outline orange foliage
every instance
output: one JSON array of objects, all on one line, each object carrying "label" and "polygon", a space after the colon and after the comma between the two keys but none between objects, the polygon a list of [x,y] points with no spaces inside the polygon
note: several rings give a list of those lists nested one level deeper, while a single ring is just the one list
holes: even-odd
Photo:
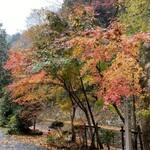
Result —
[{"label": "orange foliage", "polygon": [[14,51],[16,50],[10,50],[8,54],[10,56],[8,61],[6,63],[4,67],[4,69],[8,69],[11,70],[12,75],[13,77],[17,77],[18,79],[18,75],[21,77],[23,75],[28,71],[28,66],[30,65],[29,60],[30,59],[26,57],[24,50]]},{"label": "orange foliage", "polygon": [[[146,33],[140,33],[135,35],[131,37],[126,36],[125,32],[126,32],[125,26],[121,24],[117,21],[110,25],[108,29],[103,29],[99,27],[94,27],[93,25],[91,29],[85,28],[80,29],[80,31],[76,31],[75,35],[73,30],[66,36],[60,35],[60,37],[54,38],[47,37],[47,32],[42,32],[49,29],[45,28],[42,31],[42,27],[36,28],[37,32],[30,35],[30,31],[26,36],[33,37],[36,42],[28,50],[10,51],[9,54],[9,59],[4,68],[7,69],[11,69],[12,74],[15,81],[8,87],[12,92],[12,97],[18,101],[23,100],[27,100],[42,99],[52,95],[47,89],[51,89],[54,85],[57,86],[63,86],[60,81],[56,77],[54,80],[54,76],[50,70],[49,66],[45,67],[42,67],[40,71],[34,74],[31,72],[32,68],[32,59],[36,62],[44,62],[48,55],[50,59],[56,56],[63,58],[64,56],[64,60],[62,61],[57,60],[58,66],[63,66],[61,63],[65,62],[65,58],[70,59],[75,59],[82,63],[80,74],[84,77],[88,75],[90,80],[92,78],[92,83],[98,85],[97,94],[99,97],[104,98],[105,102],[108,103],[116,102],[119,104],[122,96],[130,97],[128,96],[133,95],[139,96],[142,90],[139,84],[139,80],[144,74],[144,73],[138,62],[139,50],[141,42],[146,42],[150,41],[150,34]],[[84,18],[87,14],[92,16],[92,10],[88,7],[84,9],[74,9],[74,11],[77,16],[75,17],[73,13],[71,14],[69,19],[79,24],[74,26],[85,26],[85,24],[82,24],[82,17]],[[69,55],[63,55],[62,51],[59,55],[58,49],[64,50],[64,46],[60,47],[64,45],[70,50]],[[68,74],[70,71],[65,74],[65,68],[59,68],[56,72],[60,75],[66,75],[66,78],[69,78]],[[100,65],[102,61],[105,66],[102,70]],[[42,33],[42,37],[38,35],[38,28],[41,34]],[[91,23],[88,19],[83,23]],[[75,71],[71,74],[74,79],[76,74],[72,75]],[[51,61],[47,63],[52,64]],[[44,37],[43,38],[44,33],[46,33]],[[55,50],[50,50],[53,48]]]},{"label": "orange foliage", "polygon": [[[99,97],[101,98],[103,97],[106,103],[110,103],[115,102],[120,103],[121,97],[125,96],[128,97],[132,95],[139,96],[142,90],[139,84],[139,81],[142,76],[144,76],[144,73],[138,62],[139,52],[141,42],[150,42],[150,33],[140,33],[131,37],[125,36],[125,30],[124,26],[120,25],[120,24],[116,22],[110,26],[108,30],[101,29],[100,27],[94,28],[96,29],[86,31],[81,34],[70,40],[70,44],[73,48],[73,57],[82,60],[84,63],[81,73],[82,77],[88,74],[98,81],[96,81],[99,85],[97,92]],[[110,64],[106,69],[102,71],[101,68],[97,69],[97,67],[101,61],[105,63],[109,63]]]}]

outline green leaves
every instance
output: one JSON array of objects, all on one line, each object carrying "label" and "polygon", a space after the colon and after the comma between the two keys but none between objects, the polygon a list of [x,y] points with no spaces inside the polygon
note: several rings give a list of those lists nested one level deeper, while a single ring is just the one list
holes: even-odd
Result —
[{"label": "green leaves", "polygon": [[95,103],[95,105],[98,111],[101,110],[104,105],[104,100],[102,99],[98,99]]},{"label": "green leaves", "polygon": [[109,62],[99,61],[96,67],[97,68],[99,72],[103,72],[104,71],[109,67],[111,63]]},{"label": "green leaves", "polygon": [[149,20],[150,14],[149,16],[150,6],[149,8],[150,4],[150,1],[148,0],[131,0],[127,1],[121,0],[119,1],[124,3],[124,5],[125,11],[118,17],[120,17],[122,22],[126,23],[128,26],[128,33],[131,34],[142,31],[145,32],[149,30],[150,28],[150,24]]}]

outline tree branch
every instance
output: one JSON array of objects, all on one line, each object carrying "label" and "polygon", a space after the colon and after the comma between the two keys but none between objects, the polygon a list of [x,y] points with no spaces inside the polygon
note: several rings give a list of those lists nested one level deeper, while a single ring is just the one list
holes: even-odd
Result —
[{"label": "tree branch", "polygon": [[125,123],[124,117],[123,116],[121,112],[117,106],[116,103],[113,103],[112,105],[115,109],[116,111],[123,123]]}]

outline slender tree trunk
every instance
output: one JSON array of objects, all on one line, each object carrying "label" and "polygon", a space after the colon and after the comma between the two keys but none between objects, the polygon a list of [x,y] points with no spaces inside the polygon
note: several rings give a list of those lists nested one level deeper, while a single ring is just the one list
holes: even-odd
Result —
[{"label": "slender tree trunk", "polygon": [[131,110],[133,114],[133,127],[135,132],[134,135],[134,144],[133,142],[135,150],[139,149],[137,147],[137,125],[136,112],[135,100],[136,100],[135,96],[133,94],[132,101],[132,108],[134,109]]},{"label": "slender tree trunk", "polygon": [[72,137],[72,142],[75,142],[76,141],[76,137],[74,125],[74,121],[76,110],[76,109],[73,105],[71,118],[71,123]]},{"label": "slender tree trunk", "polygon": [[[70,96],[70,97],[73,101],[73,102],[77,104],[77,106],[79,106],[84,113],[88,124],[89,125],[90,135],[89,134],[91,141],[93,136],[94,131],[92,125],[93,124],[95,128],[96,124],[94,118],[89,101],[87,97],[86,92],[84,88],[83,82],[81,78],[80,78],[82,90],[83,90],[83,93],[85,97],[84,101],[81,100],[76,94],[73,89],[71,84],[67,84],[61,80],[63,82],[64,86],[64,87],[68,92]],[[96,135],[98,139],[100,146],[101,150],[103,147],[98,135],[98,130],[96,134]],[[85,105],[86,102],[86,107]],[[95,142],[94,143],[95,145]]]},{"label": "slender tree trunk", "polygon": [[[150,118],[148,118],[144,117],[142,123],[142,131],[144,146],[144,150],[150,150]],[[148,97],[144,99],[145,108],[149,109],[148,108],[148,107],[150,104],[150,98]]]},{"label": "slender tree trunk", "polygon": [[123,116],[121,112],[117,106],[116,103],[114,103],[112,104],[116,111],[123,123],[125,123],[124,117]]},{"label": "slender tree trunk", "polygon": [[86,107],[84,107],[83,102],[80,100],[79,99],[74,93],[75,92],[71,91],[67,88],[66,88],[68,92],[69,93],[71,98],[73,102],[77,104],[77,107],[78,105],[80,109],[81,107],[81,109],[84,113],[88,124],[90,129],[90,139],[92,139],[93,132],[92,127],[91,121],[88,111]]},{"label": "slender tree trunk", "polygon": [[[82,78],[80,78],[82,89],[85,97],[86,105],[87,103],[87,108],[89,112],[91,118],[94,128],[96,128],[96,125],[93,113],[91,109],[91,108],[87,95],[86,90],[85,90]],[[100,149],[103,149],[103,146],[101,142],[99,137],[98,130],[94,131],[96,132],[95,137],[96,135],[96,138],[99,143],[98,143],[100,147]],[[92,130],[92,129],[91,128],[91,130]],[[93,142],[93,141],[92,140],[92,142]]]},{"label": "slender tree trunk", "polygon": [[65,85],[65,89],[67,90],[69,94],[71,99],[72,99],[73,103],[74,103],[78,104],[76,105],[80,107],[78,108],[82,108],[81,109],[84,113],[88,124],[90,129],[90,139],[92,139],[93,132],[92,127],[92,125],[90,117],[88,110],[84,105],[84,104],[76,94],[76,92],[75,94],[72,87],[70,88],[69,88],[64,84]]},{"label": "slender tree trunk", "polygon": [[90,132],[90,138],[92,141],[93,131],[91,122],[90,117],[87,110],[83,113],[85,113],[86,119],[89,126]]}]

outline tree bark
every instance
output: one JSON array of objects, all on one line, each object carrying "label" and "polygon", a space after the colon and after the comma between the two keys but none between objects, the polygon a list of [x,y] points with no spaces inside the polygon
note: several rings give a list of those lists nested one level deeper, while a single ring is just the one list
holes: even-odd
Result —
[{"label": "tree bark", "polygon": [[76,141],[76,137],[74,125],[74,121],[76,109],[74,106],[72,109],[71,121],[71,125],[72,135],[72,142],[75,142]]},{"label": "tree bark", "polygon": [[[96,125],[93,113],[91,109],[91,108],[87,95],[86,90],[85,90],[82,78],[80,78],[80,80],[82,88],[85,98],[86,103],[87,105],[87,109],[91,118],[94,128],[96,128]],[[97,133],[95,135],[97,140],[99,143],[98,142],[100,149],[103,149],[103,146],[99,137],[98,130],[94,131]],[[92,140],[92,142],[93,142],[93,141]]]},{"label": "tree bark", "polygon": [[71,115],[71,126],[72,136],[72,140],[70,141],[75,142],[76,140],[76,135],[74,125],[74,120],[76,111],[75,104],[70,94],[68,95],[70,95],[70,99],[72,104],[72,111],[70,117]]},{"label": "tree bark", "polygon": [[[147,73],[147,77],[146,79],[142,81],[141,85],[142,87],[146,87],[147,91],[148,94],[150,91],[150,43],[144,43],[143,47],[142,45],[140,60],[141,66],[143,66],[144,69]],[[141,123],[142,127],[142,131],[144,146],[144,150],[150,150],[150,121],[149,117],[144,117],[143,115],[143,119]],[[150,102],[150,97],[146,97],[143,101],[143,109],[148,110],[149,110]]]},{"label": "tree bark", "polygon": [[66,84],[64,82],[64,89],[68,91],[67,92],[69,93],[71,100],[72,98],[73,103],[74,103],[78,104],[76,105],[79,106],[79,107],[84,113],[88,124],[90,129],[90,138],[92,139],[93,132],[92,127],[92,125],[90,117],[88,110],[84,105],[84,101],[83,103],[73,90],[73,88],[72,87],[68,88]]},{"label": "tree bark", "polygon": [[123,116],[121,112],[117,106],[116,103],[114,103],[112,104],[116,111],[123,123],[125,123],[124,117]]},{"label": "tree bark", "polygon": [[[141,126],[142,124],[142,131],[144,146],[144,150],[150,150],[150,118],[143,117],[143,120]],[[150,104],[150,98],[148,97],[144,99],[145,108],[149,109],[148,108],[148,107]]]}]

